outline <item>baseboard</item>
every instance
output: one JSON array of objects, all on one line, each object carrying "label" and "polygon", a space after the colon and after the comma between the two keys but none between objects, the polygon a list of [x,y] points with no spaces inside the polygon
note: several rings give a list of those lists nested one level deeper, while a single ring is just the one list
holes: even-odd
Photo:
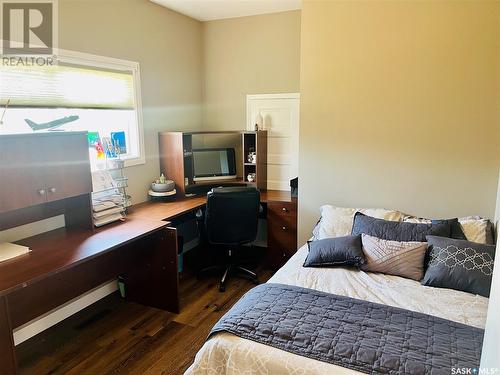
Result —
[{"label": "baseboard", "polygon": [[13,333],[14,339],[14,344],[18,345],[36,335],[58,323],[101,299],[118,290],[117,281],[113,280],[94,289],[82,295],[31,321],[15,329]]}]

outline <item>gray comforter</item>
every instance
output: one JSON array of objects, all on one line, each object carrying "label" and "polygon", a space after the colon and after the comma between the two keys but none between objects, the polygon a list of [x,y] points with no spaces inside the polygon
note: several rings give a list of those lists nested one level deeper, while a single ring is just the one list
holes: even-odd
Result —
[{"label": "gray comforter", "polygon": [[280,284],[263,284],[251,290],[214,326],[210,335],[223,331],[296,354],[371,374],[452,374],[452,369],[478,368],[484,330],[424,314],[299,287]]}]

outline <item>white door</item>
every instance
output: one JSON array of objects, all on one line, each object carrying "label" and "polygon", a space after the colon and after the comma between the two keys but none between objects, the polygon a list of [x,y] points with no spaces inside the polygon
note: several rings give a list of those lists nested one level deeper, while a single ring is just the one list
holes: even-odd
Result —
[{"label": "white door", "polygon": [[254,130],[257,117],[260,113],[264,122],[264,130],[268,130],[268,160],[267,187],[271,190],[290,190],[290,180],[298,176],[298,158],[299,152],[298,148],[299,142],[299,117],[300,93],[287,93],[285,94],[267,94],[247,95],[247,130]]}]

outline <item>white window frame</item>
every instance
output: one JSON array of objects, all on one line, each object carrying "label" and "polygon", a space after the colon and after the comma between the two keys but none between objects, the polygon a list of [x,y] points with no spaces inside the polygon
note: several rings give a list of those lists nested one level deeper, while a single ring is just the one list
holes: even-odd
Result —
[{"label": "white window frame", "polygon": [[83,67],[107,69],[118,71],[132,72],[134,88],[134,106],[136,114],[137,132],[139,147],[139,157],[125,159],[125,167],[146,164],[144,140],[144,131],[142,109],[141,89],[140,66],[138,62],[114,58],[62,49],[54,49],[54,52],[59,62],[64,63],[83,66]]}]

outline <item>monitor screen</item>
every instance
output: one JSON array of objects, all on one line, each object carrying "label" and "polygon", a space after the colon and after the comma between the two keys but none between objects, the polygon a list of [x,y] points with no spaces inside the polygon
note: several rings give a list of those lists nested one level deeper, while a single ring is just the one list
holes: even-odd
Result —
[{"label": "monitor screen", "polygon": [[232,178],[236,178],[235,152],[233,148],[221,148],[219,149],[199,149],[193,150],[193,156],[194,178],[195,181],[203,179]]}]

